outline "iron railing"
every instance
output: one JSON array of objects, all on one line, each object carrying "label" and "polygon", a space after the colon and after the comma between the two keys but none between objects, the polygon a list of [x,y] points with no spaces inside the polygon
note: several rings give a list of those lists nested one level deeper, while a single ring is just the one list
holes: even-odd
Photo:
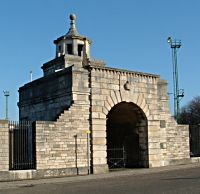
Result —
[{"label": "iron railing", "polygon": [[29,121],[20,121],[18,122],[14,121],[10,121],[9,124],[9,166],[10,170],[18,170],[35,169],[36,165],[35,140],[35,130],[34,123],[33,123]]},{"label": "iron railing", "polygon": [[110,169],[115,168],[125,168],[126,162],[126,158],[125,151],[124,147],[120,148],[111,148],[107,149],[107,153],[108,165]]},{"label": "iron railing", "polygon": [[191,157],[199,157],[200,155],[200,125],[191,125],[189,126],[190,136],[190,153]]}]

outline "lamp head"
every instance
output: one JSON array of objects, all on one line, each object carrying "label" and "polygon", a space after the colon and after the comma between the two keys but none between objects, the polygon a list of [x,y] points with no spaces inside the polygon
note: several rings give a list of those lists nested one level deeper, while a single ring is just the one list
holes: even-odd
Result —
[{"label": "lamp head", "polygon": [[172,38],[170,37],[168,37],[167,40],[168,43],[171,43],[172,42]]}]

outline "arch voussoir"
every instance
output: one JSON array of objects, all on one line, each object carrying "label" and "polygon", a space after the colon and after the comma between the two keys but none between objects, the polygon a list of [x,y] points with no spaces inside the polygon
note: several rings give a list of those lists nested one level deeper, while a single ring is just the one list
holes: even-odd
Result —
[{"label": "arch voussoir", "polygon": [[110,95],[107,97],[104,104],[105,108],[103,112],[104,112],[104,114],[108,113],[114,106],[122,102],[132,103],[137,105],[144,113],[148,118],[149,114],[149,107],[146,101],[146,100],[142,94],[136,94],[138,93],[131,94],[127,91],[122,92],[120,91],[111,91]]}]

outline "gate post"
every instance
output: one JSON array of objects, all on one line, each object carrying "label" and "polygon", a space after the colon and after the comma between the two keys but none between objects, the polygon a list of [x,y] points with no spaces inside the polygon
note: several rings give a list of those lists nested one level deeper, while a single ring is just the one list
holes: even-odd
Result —
[{"label": "gate post", "polygon": [[0,120],[0,171],[9,171],[9,128],[8,121],[6,120]]}]

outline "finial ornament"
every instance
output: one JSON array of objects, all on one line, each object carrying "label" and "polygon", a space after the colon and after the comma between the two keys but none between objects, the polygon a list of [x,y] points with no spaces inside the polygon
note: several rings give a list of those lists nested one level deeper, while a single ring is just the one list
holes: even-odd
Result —
[{"label": "finial ornament", "polygon": [[71,30],[75,31],[76,29],[75,23],[76,17],[76,15],[74,14],[70,14],[70,19],[71,21],[70,25],[71,23]]},{"label": "finial ornament", "polygon": [[75,23],[76,17],[76,15],[74,14],[70,14],[70,17],[69,17],[71,21],[70,26],[70,28],[67,34],[68,35],[79,35],[76,29]]},{"label": "finial ornament", "polygon": [[76,15],[74,14],[70,14],[70,20],[76,20]]}]

